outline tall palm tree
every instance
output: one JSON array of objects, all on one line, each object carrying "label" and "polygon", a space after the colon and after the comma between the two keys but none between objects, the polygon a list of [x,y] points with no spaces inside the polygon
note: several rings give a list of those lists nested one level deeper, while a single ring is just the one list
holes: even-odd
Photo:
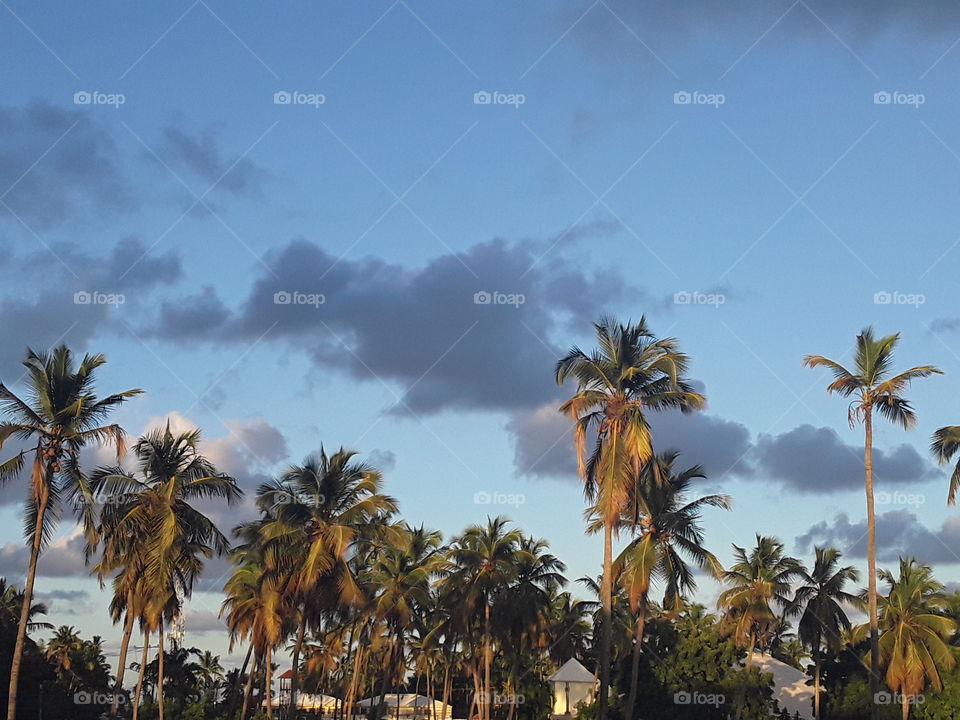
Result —
[{"label": "tall palm tree", "polygon": [[119,425],[103,423],[113,409],[142,390],[133,389],[99,398],[94,393],[95,371],[107,361],[103,355],[85,355],[79,365],[75,365],[72,353],[64,344],[48,353],[29,350],[23,363],[27,371],[29,400],[23,400],[0,383],[0,446],[12,437],[30,446],[0,464],[0,484],[19,477],[26,462],[32,455],[29,482],[30,491],[24,529],[30,552],[19,623],[10,672],[7,714],[8,720],[15,720],[19,677],[34,587],[38,559],[56,524],[63,494],[78,500],[84,497],[85,484],[79,465],[79,450],[92,443],[115,446],[118,459],[125,453],[124,432]]},{"label": "tall palm tree", "polygon": [[518,529],[508,529],[508,519],[499,516],[494,518],[488,518],[486,525],[474,525],[467,528],[462,535],[454,540],[450,555],[455,567],[448,579],[450,584],[456,588],[460,611],[472,618],[482,617],[483,676],[480,696],[482,720],[490,720],[492,700],[491,666],[492,662],[492,636],[491,615],[495,598],[518,577],[518,566],[521,561],[523,536]]},{"label": "tall palm tree", "polygon": [[647,326],[645,317],[636,324],[619,324],[607,317],[594,325],[598,347],[589,354],[576,347],[557,363],[556,382],[561,385],[570,377],[577,382],[577,393],[560,407],[560,411],[570,416],[575,423],[575,443],[579,468],[588,502],[597,508],[603,522],[604,554],[600,599],[601,609],[599,720],[607,720],[610,667],[610,633],[612,610],[612,547],[614,527],[629,494],[632,479],[653,455],[652,438],[646,412],[677,408],[685,412],[701,408],[706,400],[685,381],[688,359],[673,338],[657,339]]},{"label": "tall palm tree", "polygon": [[[876,694],[879,682],[879,631],[877,613],[876,530],[873,484],[873,414],[875,410],[883,417],[907,430],[916,425],[916,415],[908,400],[903,395],[914,379],[927,377],[941,371],[933,365],[916,366],[896,374],[892,372],[893,355],[900,338],[898,333],[879,338],[875,337],[872,327],[867,327],[858,335],[853,372],[839,363],[819,355],[809,355],[803,358],[804,366],[814,368],[822,365],[832,371],[834,379],[827,387],[827,393],[836,393],[845,398],[853,398],[848,408],[848,420],[852,428],[858,421],[864,424],[865,438],[864,457],[867,516],[868,606],[870,628],[870,678],[871,694]],[[874,720],[878,717],[878,709],[874,706],[871,711]]]},{"label": "tall palm tree", "polygon": [[779,617],[776,610],[785,611],[790,605],[791,582],[803,577],[804,571],[798,560],[784,555],[784,544],[775,538],[756,535],[756,546],[748,551],[740,546],[733,545],[736,562],[720,576],[729,587],[718,596],[717,606],[726,612],[726,620],[732,626],[735,641],[748,650],[747,669],[751,666],[759,638],[778,622]]},{"label": "tall palm tree", "polygon": [[219,472],[199,450],[200,430],[173,433],[168,422],[165,428],[152,431],[138,440],[133,449],[138,468],[136,476],[119,467],[98,468],[91,477],[95,494],[111,499],[100,509],[100,524],[95,536],[103,538],[106,546],[114,540],[117,547],[128,550],[130,560],[138,565],[131,571],[126,568],[121,573],[142,572],[135,585],[139,594],[134,606],[141,610],[148,632],[158,632],[158,669],[160,678],[157,686],[160,720],[164,718],[164,624],[179,612],[182,598],[190,598],[195,580],[203,569],[203,558],[226,554],[230,543],[213,521],[194,506],[197,501],[219,499],[233,505],[243,495],[234,478]]},{"label": "tall palm tree", "polygon": [[669,612],[678,612],[682,607],[682,597],[695,591],[697,586],[690,563],[718,578],[722,570],[719,560],[703,546],[704,536],[701,520],[702,510],[707,507],[730,509],[732,500],[726,495],[713,494],[690,500],[687,495],[693,479],[706,477],[700,465],[682,471],[674,470],[679,451],[666,451],[646,463],[637,477],[630,504],[621,515],[621,523],[636,528],[636,536],[614,562],[614,572],[626,590],[631,609],[636,616],[629,697],[625,712],[629,718],[633,715],[639,677],[639,667],[651,588],[654,582],[663,583],[663,607]]},{"label": "tall palm tree", "polygon": [[[934,579],[931,567],[920,564],[913,558],[901,558],[898,577],[886,570],[879,573],[880,579],[888,584],[888,595],[880,600],[880,650],[881,664],[886,667],[886,683],[900,695],[902,718],[908,720],[912,700],[922,693],[928,684],[939,692],[943,689],[941,671],[953,669],[956,665],[956,656],[950,642],[957,634],[957,623],[943,614],[948,604],[943,585]],[[858,640],[865,634],[866,626],[859,626],[855,636]]]},{"label": "tall palm tree", "polygon": [[387,517],[397,509],[396,501],[381,492],[382,478],[379,470],[355,459],[356,453],[342,448],[331,456],[322,447],[320,453],[310,455],[299,465],[292,466],[278,479],[261,485],[257,492],[259,505],[269,519],[263,526],[265,560],[271,568],[280,592],[289,597],[299,616],[299,625],[294,646],[290,698],[295,698],[299,682],[299,663],[308,617],[314,617],[343,605],[352,605],[363,601],[363,596],[349,561],[361,543],[383,528]]},{"label": "tall palm tree", "polygon": [[845,605],[857,609],[863,609],[862,600],[845,590],[848,583],[856,583],[859,579],[859,572],[852,566],[840,566],[841,552],[834,548],[816,547],[813,571],[803,573],[801,584],[796,590],[787,614],[800,617],[798,624],[798,638],[803,645],[810,648],[814,665],[814,719],[820,720],[820,692],[822,651],[824,646],[837,653],[842,647],[842,632],[850,628],[851,624],[844,609]]}]

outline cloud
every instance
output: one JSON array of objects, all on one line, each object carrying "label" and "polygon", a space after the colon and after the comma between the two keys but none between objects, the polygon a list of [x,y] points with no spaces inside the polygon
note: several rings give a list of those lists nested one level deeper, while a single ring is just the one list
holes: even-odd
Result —
[{"label": "cloud", "polygon": [[[37,576],[50,578],[71,577],[89,577],[89,570],[84,559],[84,551],[86,544],[79,526],[69,534],[53,540],[44,551],[38,563]],[[0,576],[16,579],[17,584],[25,576],[29,557],[29,550],[23,541],[11,541],[0,546]]]},{"label": "cloud", "polygon": [[[262,272],[241,307],[228,312],[220,300],[207,291],[182,307],[164,306],[147,333],[177,342],[220,341],[281,340],[309,354],[319,366],[335,368],[357,378],[398,387],[394,411],[436,412],[446,409],[514,410],[538,405],[556,394],[551,372],[561,349],[552,342],[553,331],[572,321],[583,327],[626,292],[618,273],[595,274],[567,262],[551,247],[556,240],[509,242],[499,238],[475,245],[463,252],[440,255],[420,268],[409,268],[372,257],[355,260],[333,256],[317,244],[303,239],[290,242],[265,258],[273,273]],[[591,226],[572,231],[563,243],[607,232],[606,227]]]},{"label": "cloud", "polygon": [[218,613],[208,609],[188,609],[185,614],[184,621],[184,626],[185,632],[195,634],[204,634],[210,632],[225,633],[227,630],[227,626],[223,619],[218,616]]},{"label": "cloud", "polygon": [[[948,564],[960,563],[956,548],[960,547],[960,517],[948,518],[939,529],[930,529],[919,522],[916,515],[907,508],[886,511],[877,516],[877,529],[878,561],[892,564],[901,556],[912,556],[925,563]],[[832,522],[822,521],[812,526],[804,533],[796,537],[797,553],[809,553],[814,545],[828,545],[837,547],[848,555],[859,558],[866,558],[867,521],[851,522],[846,513],[839,513]]]},{"label": "cloud", "polygon": [[[135,204],[130,188],[117,162],[117,149],[110,133],[90,119],[90,115],[75,109],[67,110],[38,100],[23,107],[0,107],[0,127],[4,140],[3,150],[0,154],[0,195],[13,212],[33,228],[45,229],[62,223],[75,214],[103,211],[113,214],[131,209]],[[0,206],[0,218],[19,224],[7,210]]]},{"label": "cloud", "polygon": [[[758,437],[752,457],[756,466],[757,479],[778,481],[793,490],[803,493],[818,493],[857,489],[863,487],[864,471],[861,447],[846,444],[834,429],[805,424],[785,433],[777,435],[762,434]],[[877,485],[888,487],[901,487],[924,482],[939,476],[935,467],[910,445],[903,444],[890,450],[874,449],[874,472]]]},{"label": "cloud", "polygon": [[48,615],[67,615],[71,616],[84,615],[94,610],[93,604],[89,602],[90,596],[86,590],[52,590],[48,591],[38,588],[34,595],[35,601],[43,604],[47,607]]},{"label": "cloud", "polygon": [[197,192],[201,194],[213,184],[236,195],[247,196],[258,196],[267,173],[247,157],[234,158],[225,156],[220,146],[220,138],[217,131],[209,129],[193,134],[174,125],[170,125],[163,129],[163,142],[158,154],[171,167],[188,171],[203,180],[206,185]]}]

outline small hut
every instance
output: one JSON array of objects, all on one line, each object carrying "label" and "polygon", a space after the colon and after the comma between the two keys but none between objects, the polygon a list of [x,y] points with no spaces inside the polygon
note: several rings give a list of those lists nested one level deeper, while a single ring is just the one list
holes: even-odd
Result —
[{"label": "small hut", "polygon": [[553,717],[575,717],[578,712],[578,704],[592,701],[595,685],[595,678],[585,667],[574,658],[570,658],[567,662],[549,677],[553,696]]}]

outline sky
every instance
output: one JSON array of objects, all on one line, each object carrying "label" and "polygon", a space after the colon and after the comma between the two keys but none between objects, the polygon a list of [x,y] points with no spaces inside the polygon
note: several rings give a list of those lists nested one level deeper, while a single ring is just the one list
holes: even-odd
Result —
[{"label": "sky", "polygon": [[[859,329],[902,333],[897,365],[936,364],[945,375],[916,382],[909,394],[920,417],[916,430],[876,427],[880,565],[906,552],[933,564],[943,582],[960,583],[960,516],[946,504],[949,469],[936,466],[926,447],[935,428],[960,422],[954,401],[960,382],[958,287],[960,192],[960,11],[954,2],[659,2],[616,0],[544,3],[418,1],[232,3],[204,0],[149,4],[1,1],[0,6],[0,268],[0,380],[21,392],[24,350],[58,344],[107,354],[97,387],[103,394],[138,386],[146,391],[114,415],[132,437],[163,422],[204,429],[204,451],[247,490],[319,448],[346,446],[379,467],[405,518],[453,534],[489,515],[505,514],[527,532],[547,539],[573,579],[599,572],[600,540],[583,534],[583,506],[568,423],[556,410],[572,389],[554,384],[553,365],[572,345],[591,346],[592,322],[603,315],[648,322],[657,335],[677,337],[710,404],[702,414],[653,418],[656,447],[680,449],[683,467],[702,463],[708,475],[694,490],[731,494],[735,509],[705,512],[706,541],[725,563],[758,533],[780,537],[789,552],[809,561],[817,544],[835,544],[852,564],[866,566],[861,429],[848,427],[845,400],[826,395],[827,374],[800,366],[809,352],[848,362]],[[107,598],[83,566],[82,543],[69,516],[41,562],[37,588],[52,621],[102,635],[114,653],[120,633],[105,615]],[[218,613],[224,563],[214,561],[186,613],[186,642],[229,655]],[[20,536],[23,484],[0,489],[0,574],[21,583],[27,555]],[[225,530],[252,514],[249,499],[242,507],[209,509]],[[703,577],[698,599],[713,605],[718,587]],[[90,450],[87,465],[112,462],[108,452]]]}]

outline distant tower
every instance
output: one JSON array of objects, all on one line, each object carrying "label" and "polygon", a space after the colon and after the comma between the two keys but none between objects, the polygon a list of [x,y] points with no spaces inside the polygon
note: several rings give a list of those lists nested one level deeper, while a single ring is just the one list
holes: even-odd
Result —
[{"label": "distant tower", "polygon": [[177,586],[177,612],[170,625],[169,636],[172,650],[178,649],[182,646],[185,628],[184,607],[184,597],[182,588]]}]

